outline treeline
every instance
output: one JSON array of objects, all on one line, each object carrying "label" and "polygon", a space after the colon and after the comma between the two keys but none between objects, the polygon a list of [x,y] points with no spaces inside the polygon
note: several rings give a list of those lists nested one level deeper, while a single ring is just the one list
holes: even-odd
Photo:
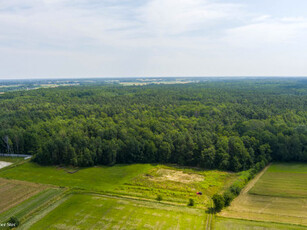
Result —
[{"label": "treeline", "polygon": [[265,161],[262,161],[257,163],[252,167],[249,170],[241,172],[241,174],[235,182],[225,191],[221,194],[214,194],[212,198],[214,205],[214,212],[219,212],[225,207],[231,206],[230,205],[234,198],[235,198],[239,195],[241,191],[250,180],[253,179],[256,174],[266,166]]},{"label": "treeline", "polygon": [[255,80],[227,81],[180,85],[157,85],[122,87],[118,86],[97,86],[61,87],[53,89],[42,89],[7,93],[0,96],[0,152],[6,153],[33,154],[35,162],[46,165],[59,164],[76,166],[111,165],[118,163],[175,163],[184,165],[235,171],[245,170],[255,166],[259,162],[266,164],[271,161],[307,161],[307,81],[303,79],[282,81]]}]

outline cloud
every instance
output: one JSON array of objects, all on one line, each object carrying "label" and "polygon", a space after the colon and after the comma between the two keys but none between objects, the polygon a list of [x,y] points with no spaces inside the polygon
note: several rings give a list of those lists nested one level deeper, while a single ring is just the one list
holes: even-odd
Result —
[{"label": "cloud", "polygon": [[[258,62],[264,65],[263,54],[287,66],[287,58],[280,59],[280,54],[287,55],[292,58],[295,52],[302,58],[307,48],[304,41],[306,37],[307,18],[283,15],[282,17],[274,15],[269,12],[253,11],[248,8],[248,1],[238,0],[130,0],[41,0],[0,0],[0,77],[9,75],[46,76],[58,76],[62,74],[66,76],[109,76],[194,75],[237,75],[249,73],[253,70],[253,75],[257,75],[257,70],[253,65]],[[238,70],[244,64],[249,70]],[[299,70],[304,71],[303,65],[299,61]],[[250,51],[254,51],[252,61],[247,58],[251,56]],[[269,69],[269,65],[264,68]]]},{"label": "cloud", "polygon": [[254,48],[258,48],[262,45],[280,46],[281,44],[288,45],[294,45],[303,40],[306,39],[307,33],[306,31],[307,27],[307,18],[274,18],[267,16],[252,20],[249,24],[226,30],[226,35],[224,39],[232,45],[238,46],[242,46]]}]

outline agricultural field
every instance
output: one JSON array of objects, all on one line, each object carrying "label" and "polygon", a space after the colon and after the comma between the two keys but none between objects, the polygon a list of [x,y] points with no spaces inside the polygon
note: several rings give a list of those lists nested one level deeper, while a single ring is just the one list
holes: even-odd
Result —
[{"label": "agricultural field", "polygon": [[186,207],[173,206],[151,202],[123,199],[115,199],[101,196],[89,195],[82,195],[78,194],[72,196],[46,216],[32,226],[30,229],[76,229],[76,225],[80,229],[203,229],[206,222],[206,213],[202,210]]},{"label": "agricultural field", "polygon": [[[210,201],[210,197],[216,192],[220,192],[229,187],[238,176],[238,174],[225,172],[214,170],[206,170],[208,171],[159,165],[149,170],[145,173],[137,176],[128,182],[119,187],[120,194],[126,194],[138,197],[154,198],[158,195],[162,196],[163,200],[181,203],[186,203],[191,198],[195,199],[196,203],[197,204],[207,208]],[[195,195],[199,190],[204,194],[200,196]]]},{"label": "agricultural field", "polygon": [[[232,202],[231,206],[225,209],[219,216],[243,219],[263,221],[286,223],[307,226],[307,198],[306,194],[307,184],[306,185],[307,177],[307,167],[303,164],[278,164],[276,163],[271,165],[250,190],[245,190]],[[246,188],[250,188],[248,184]],[[251,181],[252,183],[256,181]]]},{"label": "agricultural field", "polygon": [[[162,196],[163,201],[168,201],[178,203],[186,204],[190,198],[194,198],[196,203],[202,207],[206,208],[211,197],[215,192],[220,192],[229,187],[239,174],[210,170],[206,171],[197,169],[193,169],[156,165],[145,164],[123,165],[118,165],[111,167],[101,166],[86,168],[43,167],[33,163],[29,162],[0,172],[0,177],[28,181],[37,183],[48,184],[65,187],[75,188],[88,191],[105,192],[120,195],[155,199],[158,195]],[[203,192],[202,197],[195,194],[199,191]]]},{"label": "agricultural field", "polygon": [[121,165],[117,165],[112,167],[102,166],[92,167],[79,169],[77,168],[66,168],[53,166],[47,167],[40,166],[31,162],[26,163],[0,172],[0,177],[19,180],[27,181],[44,184],[75,188],[92,191],[107,191],[114,190],[117,186],[130,180],[136,176],[145,172],[154,166],[147,164]]},{"label": "agricultural field", "polygon": [[214,224],[214,229],[217,230],[307,230],[307,227],[294,225],[276,223],[268,222],[253,221],[236,219],[224,218],[216,218]]},{"label": "agricultural field", "polygon": [[9,209],[40,192],[46,189],[48,187],[45,185],[31,183],[23,181],[11,180],[0,178],[0,214]]},{"label": "agricultural field", "polygon": [[47,188],[39,193],[24,201],[10,209],[1,213],[0,214],[0,223],[4,223],[7,220],[12,216],[14,216],[18,218],[18,219],[22,221],[33,214],[35,212],[42,206],[45,204],[49,203],[50,201],[64,192],[66,192],[62,189],[56,188]]},{"label": "agricultural field", "polygon": [[307,198],[307,164],[296,164],[292,163],[286,164],[279,164],[275,163],[267,171],[259,180],[255,186],[250,190],[250,194],[271,196],[282,197],[288,197]]}]

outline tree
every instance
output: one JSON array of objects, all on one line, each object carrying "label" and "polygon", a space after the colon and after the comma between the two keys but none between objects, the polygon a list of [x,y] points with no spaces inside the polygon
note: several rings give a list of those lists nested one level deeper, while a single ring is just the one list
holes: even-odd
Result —
[{"label": "tree", "polygon": [[225,205],[224,197],[222,195],[218,194],[214,194],[212,198],[212,199],[214,203],[214,208],[216,212],[220,212],[223,208]]},{"label": "tree", "polygon": [[9,222],[8,220],[9,226],[10,228],[14,228],[18,227],[20,223],[17,217],[13,216],[11,218],[10,216]]}]

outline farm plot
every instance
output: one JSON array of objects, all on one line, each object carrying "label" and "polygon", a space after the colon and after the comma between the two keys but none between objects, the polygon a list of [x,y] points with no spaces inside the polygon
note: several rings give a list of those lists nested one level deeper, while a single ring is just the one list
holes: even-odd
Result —
[{"label": "farm plot", "polygon": [[235,219],[225,218],[216,218],[214,225],[214,229],[217,230],[307,230],[307,227],[300,226],[294,225],[283,224],[266,222],[252,221]]},{"label": "farm plot", "polygon": [[269,196],[286,197],[290,197],[307,198],[307,164],[273,164],[267,171],[259,180],[255,186],[250,190],[249,194],[264,195]]},{"label": "farm plot", "polygon": [[0,172],[0,177],[27,181],[45,184],[76,188],[91,191],[108,191],[113,190],[119,185],[124,183],[129,180],[153,167],[148,164],[121,165],[117,165],[112,167],[102,166],[78,169],[72,168],[55,167],[55,166],[45,167],[29,162]]},{"label": "farm plot", "polygon": [[25,200],[33,196],[43,190],[47,188],[45,185],[43,185],[32,183],[22,181],[10,180],[0,178],[0,213],[1,213],[11,208]]},{"label": "farm plot", "polygon": [[166,205],[155,202],[149,202],[125,199],[117,199],[91,195],[82,195],[78,194],[72,196],[58,207],[39,221],[33,225],[32,225],[30,229],[76,229],[76,225],[80,229],[203,229],[206,222],[206,215],[204,211],[191,208]]},{"label": "farm plot", "polygon": [[56,196],[60,195],[64,190],[63,189],[55,188],[49,188],[47,189],[42,191],[28,199],[8,210],[0,214],[0,224],[2,221],[2,223],[9,219],[12,215],[16,217],[23,222],[24,219],[29,216],[43,205],[50,202],[50,200],[54,199]]},{"label": "farm plot", "polygon": [[[215,193],[219,192],[228,187],[238,176],[238,174],[218,171],[213,170],[207,171],[202,170],[173,167],[159,165],[149,170],[145,173],[141,174],[119,187],[119,191],[123,194],[126,194],[139,197],[144,197],[153,199],[160,195],[163,200],[181,203],[186,203],[191,198],[195,199],[196,203],[202,205],[203,207],[207,206],[211,196]],[[200,191],[204,194],[199,197],[196,193]]]},{"label": "farm plot", "polygon": [[[307,198],[304,194],[304,186],[303,179],[306,174],[304,170],[306,167],[300,164],[273,164],[260,178],[250,190],[242,193],[232,202],[231,206],[225,209],[219,216],[253,220],[286,223],[301,225],[307,226]],[[293,170],[297,167],[297,171]]]}]

